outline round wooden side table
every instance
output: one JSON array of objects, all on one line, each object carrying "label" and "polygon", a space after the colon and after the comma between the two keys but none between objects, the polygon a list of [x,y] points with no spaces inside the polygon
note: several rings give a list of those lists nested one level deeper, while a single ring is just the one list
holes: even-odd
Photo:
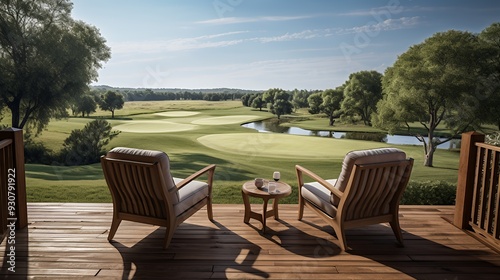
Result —
[{"label": "round wooden side table", "polygon": [[[254,185],[254,181],[248,181],[243,184],[242,189],[242,195],[245,207],[245,211],[244,222],[248,225],[250,218],[256,219],[261,222],[263,226],[262,228],[262,232],[265,232],[266,226],[266,218],[273,217],[273,215],[276,220],[279,219],[278,204],[279,199],[290,195],[292,191],[291,186],[286,183],[280,181],[276,182],[276,191],[272,193],[268,192],[267,185],[261,189],[259,189]],[[258,213],[251,210],[251,206],[250,204],[249,197],[255,197],[263,199],[263,209],[262,213]],[[267,210],[269,199],[274,199],[273,204],[273,209]]]}]

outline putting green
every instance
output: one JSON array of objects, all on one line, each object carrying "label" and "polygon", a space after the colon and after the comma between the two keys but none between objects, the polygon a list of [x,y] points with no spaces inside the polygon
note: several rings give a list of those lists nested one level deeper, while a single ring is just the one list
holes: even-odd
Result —
[{"label": "putting green", "polygon": [[220,151],[244,155],[250,159],[255,156],[285,158],[343,159],[346,153],[353,150],[370,149],[380,147],[386,147],[390,145],[382,143],[344,139],[339,139],[319,137],[290,135],[273,133],[233,133],[229,134],[215,134],[203,136],[197,139],[200,143],[207,147]]},{"label": "putting green", "polygon": [[184,124],[172,122],[157,120],[150,120],[146,121],[130,121],[112,128],[119,130],[123,132],[140,133],[163,133],[184,131],[196,129],[199,126],[188,124]]},{"label": "putting green", "polygon": [[249,122],[260,118],[258,116],[250,115],[235,115],[233,116],[223,116],[219,117],[205,118],[199,119],[192,121],[193,124],[202,125],[220,125],[233,124]]},{"label": "putting green", "polygon": [[200,112],[186,111],[167,111],[165,112],[155,113],[154,115],[162,116],[167,117],[184,117],[196,115],[201,113]]}]

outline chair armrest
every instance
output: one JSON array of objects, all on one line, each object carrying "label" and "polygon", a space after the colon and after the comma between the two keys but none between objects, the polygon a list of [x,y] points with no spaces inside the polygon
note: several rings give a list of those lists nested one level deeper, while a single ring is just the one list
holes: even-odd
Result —
[{"label": "chair armrest", "polygon": [[341,198],[343,194],[343,192],[342,192],[336,188],[331,184],[321,177],[313,172],[299,165],[295,165],[296,170],[299,184],[299,188],[301,188],[304,183],[303,180],[303,174],[308,176],[316,181],[329,190],[336,196],[339,198]]},{"label": "chair armrest", "polygon": [[188,177],[176,184],[177,189],[180,189],[195,179],[205,174],[206,173],[208,173],[208,183],[211,187],[212,184],[214,173],[216,166],[214,163],[203,168],[192,174]]}]

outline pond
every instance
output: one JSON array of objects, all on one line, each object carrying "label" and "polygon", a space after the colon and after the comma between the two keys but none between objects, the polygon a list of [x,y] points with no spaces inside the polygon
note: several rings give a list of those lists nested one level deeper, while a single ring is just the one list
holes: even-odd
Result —
[{"label": "pond", "polygon": [[[336,138],[342,138],[364,140],[368,140],[389,143],[387,144],[408,145],[423,145],[415,136],[397,135],[391,135],[383,133],[352,132],[341,132],[327,131],[309,130],[296,127],[288,127],[280,126],[278,121],[270,119],[270,120],[259,121],[242,124],[242,127],[256,130],[260,132],[269,132],[282,133],[294,135],[301,135]],[[451,149],[460,148],[460,139],[454,139],[437,147],[440,149]],[[443,141],[447,138],[438,138],[439,140]],[[425,137],[425,138],[427,142],[427,137]]]}]

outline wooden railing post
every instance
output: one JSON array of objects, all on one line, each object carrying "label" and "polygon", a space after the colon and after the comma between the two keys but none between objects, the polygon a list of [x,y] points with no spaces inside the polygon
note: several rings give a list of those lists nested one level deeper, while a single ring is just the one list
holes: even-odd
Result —
[{"label": "wooden railing post", "polygon": [[[5,173],[9,174],[13,174],[11,178],[15,179],[15,208],[16,228],[20,229],[24,228],[28,225],[27,210],[26,185],[25,170],[24,145],[23,130],[15,128],[8,128],[0,131],[0,140],[7,139],[11,139],[13,147],[13,169]],[[9,178],[1,178],[7,180]]]},{"label": "wooden railing post", "polygon": [[474,188],[475,171],[477,154],[477,147],[475,144],[478,142],[484,142],[485,136],[482,134],[475,132],[467,132],[462,134],[461,143],[460,158],[458,176],[454,220],[454,225],[462,229],[470,229],[469,222],[471,218],[472,203]]}]

